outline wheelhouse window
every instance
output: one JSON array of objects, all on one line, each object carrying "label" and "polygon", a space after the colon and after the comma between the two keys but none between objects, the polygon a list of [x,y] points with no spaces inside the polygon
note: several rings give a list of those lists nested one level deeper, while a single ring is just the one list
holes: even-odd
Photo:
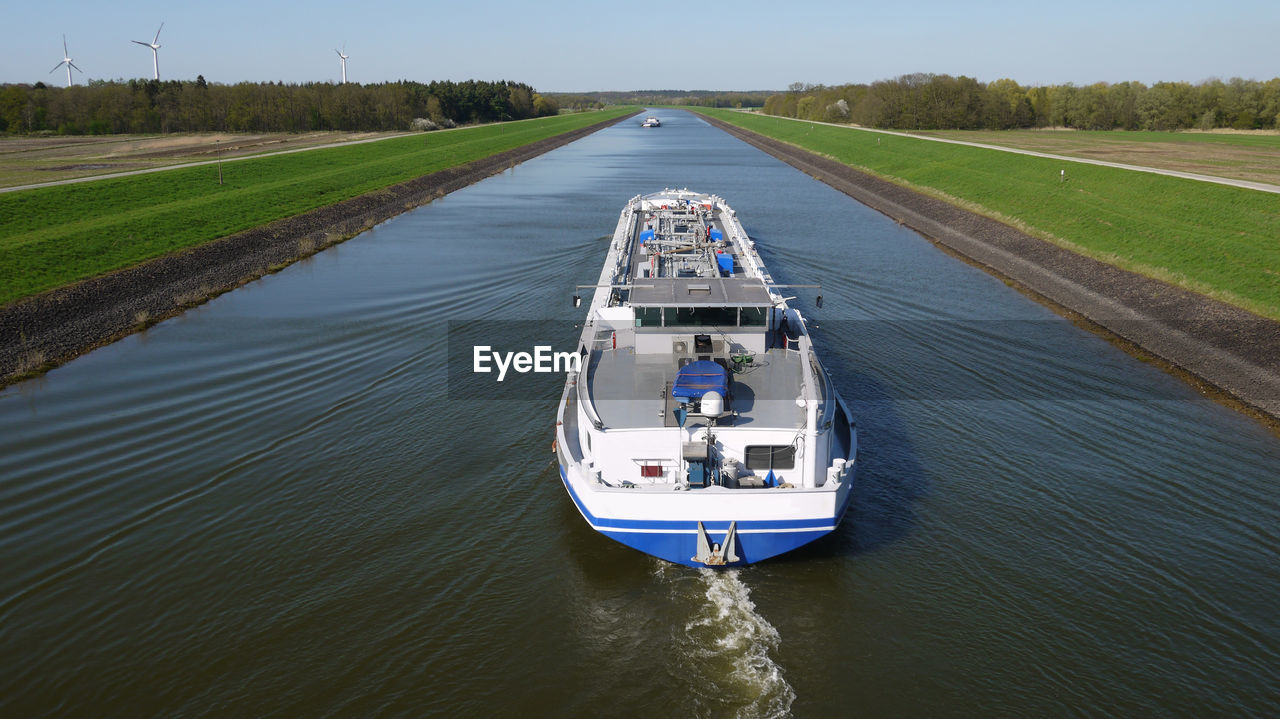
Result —
[{"label": "wheelhouse window", "polygon": [[662,325],[662,309],[657,307],[636,307],[635,311],[636,327],[657,327]]},{"label": "wheelhouse window", "polygon": [[765,471],[794,468],[796,449],[795,445],[753,445],[745,447],[745,462],[748,469]]},{"label": "wheelhouse window", "polygon": [[731,307],[700,307],[673,307],[663,308],[664,322],[666,327],[681,326],[737,326],[737,308]]},{"label": "wheelhouse window", "polygon": [[740,310],[740,326],[766,326],[768,317],[768,307],[742,307]]},{"label": "wheelhouse window", "polygon": [[697,306],[668,307],[634,307],[635,315],[635,327],[703,327],[707,326],[730,327],[767,327],[769,316],[769,308],[761,306],[737,307]]}]

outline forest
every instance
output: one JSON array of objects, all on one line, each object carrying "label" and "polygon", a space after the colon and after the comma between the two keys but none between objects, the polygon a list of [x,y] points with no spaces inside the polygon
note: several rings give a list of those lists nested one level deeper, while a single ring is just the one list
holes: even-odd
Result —
[{"label": "forest", "polygon": [[646,90],[633,91],[600,91],[585,93],[549,93],[562,108],[592,109],[610,105],[641,105],[694,106],[728,108],[743,108],[760,107],[774,91]]},{"label": "forest", "polygon": [[829,86],[794,83],[783,92],[757,91],[662,90],[576,93],[539,93],[526,84],[507,81],[352,83],[241,83],[229,85],[204,81],[98,80],[68,88],[20,84],[0,85],[0,131],[12,134],[98,134],[227,131],[236,132],[373,131],[423,129],[552,115],[564,110],[583,110],[618,104],[681,105],[730,108],[763,106],[765,114],[904,130],[1062,127],[1089,130],[1280,129],[1280,78],[1264,81],[1237,79],[1198,82],[1134,82],[1024,86],[1006,78],[984,83],[971,77],[918,73],[870,83]]},{"label": "forest", "polygon": [[1088,130],[1166,130],[1231,128],[1244,130],[1280,128],[1280,78],[1262,81],[1233,78],[1225,82],[1216,78],[1196,84],[1184,82],[1158,82],[1149,86],[1140,82],[1098,83],[1089,85],[1023,86],[1008,78],[982,83],[970,77],[917,73],[871,83],[828,86],[793,83],[787,91],[767,97],[762,111],[773,115],[901,130],[964,129],[998,129],[1060,127]]},{"label": "forest", "polygon": [[428,129],[465,124],[519,119],[558,114],[557,103],[525,84],[507,81],[430,82],[426,84],[407,81],[364,85],[353,83],[248,83],[228,84],[207,83],[201,75],[194,81],[96,81],[67,88],[20,84],[0,85],[0,133],[108,134],[224,131],[235,132],[374,131]]}]

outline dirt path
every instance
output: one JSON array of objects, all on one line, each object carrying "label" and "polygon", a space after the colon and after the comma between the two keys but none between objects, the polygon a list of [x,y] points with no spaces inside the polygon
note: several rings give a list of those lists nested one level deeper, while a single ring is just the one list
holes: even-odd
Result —
[{"label": "dirt path", "polygon": [[997,275],[1009,279],[1074,319],[1076,315],[1116,338],[1132,344],[1207,385],[1219,389],[1274,425],[1280,418],[1280,323],[1194,293],[1078,255],[991,219],[920,194],[794,146],[703,116],[705,120],[923,234],[928,239]]},{"label": "dirt path", "polygon": [[779,119],[836,127],[843,129],[906,137],[914,139],[967,146],[1076,163],[1088,164],[1181,178],[1273,193],[1280,194],[1280,185],[1174,170],[1048,153],[1011,147],[903,132],[861,127],[850,125],[803,120],[779,116],[775,116]]},{"label": "dirt path", "polygon": [[[0,147],[0,182],[13,181],[13,175],[22,176],[41,171],[83,171],[127,167],[139,168],[0,187],[0,193],[19,191],[224,163],[364,144],[424,133],[414,132],[345,132],[340,134],[350,139],[330,141],[322,136],[336,133],[311,133],[296,135],[281,133],[238,135],[229,133],[187,134],[164,137],[105,139],[72,137],[46,140],[20,138],[6,140]],[[12,161],[7,167],[4,159],[30,153],[44,153],[45,167],[14,167]],[[212,158],[156,165],[156,162],[184,157],[201,156]],[[468,125],[434,131],[438,133],[462,131],[483,125]],[[105,147],[116,147],[107,157],[95,151]],[[507,125],[530,122],[535,120],[510,121]],[[49,167],[48,163],[59,162],[63,165]]]},{"label": "dirt path", "polygon": [[0,386],[55,367],[95,347],[107,344],[344,240],[373,225],[628,118],[623,116],[536,142],[471,163],[432,174],[224,238],[104,276],[22,300],[0,310]]},{"label": "dirt path", "polygon": [[[20,191],[53,186],[86,182],[186,168],[232,162],[332,148],[370,143],[403,136],[409,133],[401,133],[375,137],[323,144],[311,145],[255,154],[222,157],[217,159],[197,161],[103,174],[69,178],[45,182],[4,187],[0,187],[0,193]],[[172,152],[158,153],[167,156]]]}]

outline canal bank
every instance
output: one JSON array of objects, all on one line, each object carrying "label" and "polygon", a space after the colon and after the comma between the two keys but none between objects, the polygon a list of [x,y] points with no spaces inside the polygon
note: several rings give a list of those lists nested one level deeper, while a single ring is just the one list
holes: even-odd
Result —
[{"label": "canal bank", "polygon": [[94,348],[108,344],[341,242],[385,220],[626,119],[626,115],[604,121],[327,206],[232,235],[190,249],[25,299],[0,310],[0,387],[56,367]]},{"label": "canal bank", "polygon": [[834,160],[702,114],[704,120],[913,229],[941,247],[1019,287],[1068,316],[1116,338],[1121,345],[1150,354],[1181,376],[1223,393],[1245,411],[1275,426],[1280,420],[1280,323],[1225,303],[1069,251],[997,221],[858,170]]}]

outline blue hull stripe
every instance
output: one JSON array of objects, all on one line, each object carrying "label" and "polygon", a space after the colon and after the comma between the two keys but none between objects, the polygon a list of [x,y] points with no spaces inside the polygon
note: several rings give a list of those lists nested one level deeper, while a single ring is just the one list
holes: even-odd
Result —
[{"label": "blue hull stripe", "polygon": [[[697,540],[695,534],[645,534],[605,531],[604,535],[634,549],[671,562],[692,567],[704,567],[703,563],[694,561]],[[759,562],[795,549],[828,534],[827,530],[776,534],[758,534],[738,535],[737,550],[740,561],[734,564],[738,566]],[[711,533],[712,542],[724,542],[724,533]]]},{"label": "blue hull stripe", "polygon": [[[564,487],[582,515],[595,530],[618,539],[618,535],[636,535],[640,533],[693,533],[698,531],[698,521],[669,521],[665,519],[615,519],[595,516],[573,489],[562,464],[557,463]],[[835,516],[803,519],[758,519],[737,522],[737,531],[748,533],[814,533],[813,540],[836,528],[849,505],[853,492],[849,491]],[[709,532],[728,532],[729,521],[717,522],[702,522]]]}]

